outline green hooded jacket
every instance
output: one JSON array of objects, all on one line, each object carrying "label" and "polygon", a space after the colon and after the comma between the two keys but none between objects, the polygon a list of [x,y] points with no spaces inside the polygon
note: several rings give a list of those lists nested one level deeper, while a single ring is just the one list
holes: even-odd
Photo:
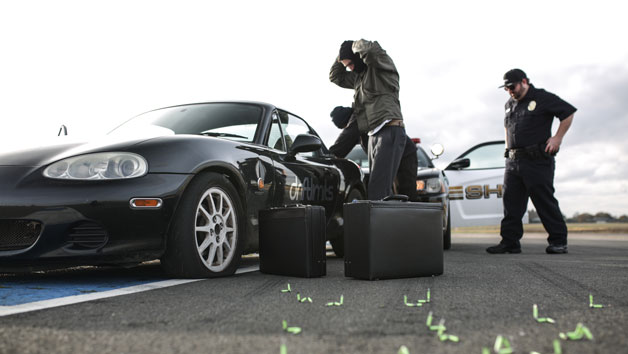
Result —
[{"label": "green hooded jacket", "polygon": [[355,90],[353,108],[356,115],[359,129],[363,132],[371,131],[387,120],[402,119],[399,97],[399,75],[393,61],[376,41],[369,41],[363,39],[353,42],[352,48],[353,52],[358,54],[367,66],[366,71],[359,73],[352,71],[347,71],[343,64],[337,58],[331,68],[329,76],[330,81],[341,87]]}]

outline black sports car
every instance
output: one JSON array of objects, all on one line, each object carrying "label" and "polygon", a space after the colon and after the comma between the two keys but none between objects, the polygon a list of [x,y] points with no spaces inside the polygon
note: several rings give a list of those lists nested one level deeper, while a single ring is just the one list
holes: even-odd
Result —
[{"label": "black sports car", "polygon": [[141,114],[113,130],[102,141],[77,144],[65,144],[0,154],[0,271],[28,266],[95,264],[144,261],[160,258],[166,272],[179,277],[207,277],[227,275],[235,272],[242,254],[256,251],[258,244],[258,213],[261,209],[294,204],[324,205],[327,219],[327,235],[337,253],[342,257],[342,206],[344,202],[364,198],[361,169],[352,161],[332,157],[313,129],[300,117],[269,104],[252,102],[210,102],[169,107]]}]

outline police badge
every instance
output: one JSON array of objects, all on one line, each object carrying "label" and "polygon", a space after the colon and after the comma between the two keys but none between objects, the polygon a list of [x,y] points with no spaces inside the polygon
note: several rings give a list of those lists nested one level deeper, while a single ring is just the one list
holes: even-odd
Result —
[{"label": "police badge", "polygon": [[528,110],[530,111],[534,111],[536,107],[536,103],[535,101],[531,101],[528,106]]}]

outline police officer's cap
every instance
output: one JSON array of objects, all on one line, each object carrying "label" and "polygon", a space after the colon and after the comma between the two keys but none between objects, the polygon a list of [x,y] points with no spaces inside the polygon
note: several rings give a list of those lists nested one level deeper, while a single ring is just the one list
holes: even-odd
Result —
[{"label": "police officer's cap", "polygon": [[504,79],[504,83],[501,87],[500,85],[499,88],[507,87],[511,87],[515,85],[516,83],[520,82],[524,79],[528,79],[526,73],[520,69],[512,69],[505,73],[503,79]]}]

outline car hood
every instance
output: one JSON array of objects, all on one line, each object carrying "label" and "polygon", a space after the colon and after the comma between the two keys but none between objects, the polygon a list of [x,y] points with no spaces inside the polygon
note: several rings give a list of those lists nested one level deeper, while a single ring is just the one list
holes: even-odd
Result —
[{"label": "car hood", "polygon": [[43,166],[68,157],[97,152],[110,151],[124,151],[129,147],[154,138],[154,136],[130,138],[126,137],[104,136],[91,141],[85,142],[69,141],[61,137],[59,142],[52,144],[8,152],[4,152],[0,153],[0,166],[21,166],[36,167]]},{"label": "car hood", "polygon": [[440,175],[440,170],[437,168],[419,168],[417,171],[417,178],[428,178],[439,177]]}]

